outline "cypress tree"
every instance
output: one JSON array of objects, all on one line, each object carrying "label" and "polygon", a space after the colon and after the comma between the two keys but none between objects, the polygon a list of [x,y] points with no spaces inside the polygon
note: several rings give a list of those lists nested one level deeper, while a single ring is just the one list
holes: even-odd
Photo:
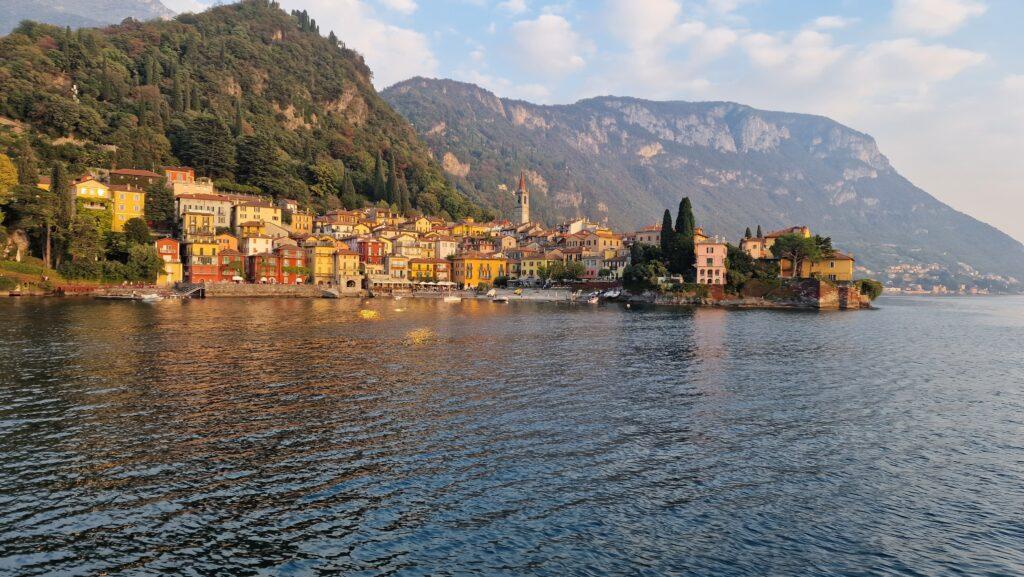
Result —
[{"label": "cypress tree", "polygon": [[675,232],[684,236],[689,237],[694,236],[695,226],[696,228],[695,218],[693,214],[692,205],[688,197],[683,197],[680,202],[676,219]]},{"label": "cypress tree", "polygon": [[374,170],[374,178],[372,186],[372,190],[373,200],[376,201],[384,200],[386,195],[386,185],[384,171],[384,165],[383,156],[379,150],[377,157]]},{"label": "cypress tree", "polygon": [[243,123],[243,117],[241,99],[236,99],[235,108],[235,116],[233,128],[233,133],[236,138],[240,137],[242,135],[244,126]]},{"label": "cypress tree", "polygon": [[399,195],[396,163],[394,158],[392,155],[389,165],[389,171],[386,184],[386,195],[385,200],[390,204],[399,204]]},{"label": "cypress tree", "polygon": [[762,230],[761,226],[759,224],[757,227],[757,238],[761,238],[763,237]]},{"label": "cypress tree", "polygon": [[673,237],[674,231],[672,225],[672,219],[670,211],[667,208],[664,212],[662,225],[660,235],[660,245],[664,258],[668,258],[671,251]]},{"label": "cypress tree", "polygon": [[745,230],[744,236],[745,240],[747,238],[751,238],[752,235],[751,230],[748,226]]},{"label": "cypress tree", "polygon": [[407,184],[404,179],[399,182],[399,201],[398,201],[400,212],[404,215],[408,215],[411,210],[410,192]]},{"label": "cypress tree", "polygon": [[183,112],[185,109],[185,100],[181,81],[180,74],[176,74],[173,78],[172,85],[172,90],[171,103],[172,107],[175,112]]}]

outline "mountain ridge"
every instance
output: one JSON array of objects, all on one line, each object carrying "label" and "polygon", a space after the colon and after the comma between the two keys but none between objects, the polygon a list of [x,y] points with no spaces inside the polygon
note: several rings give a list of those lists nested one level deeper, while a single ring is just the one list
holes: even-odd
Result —
[{"label": "mountain ridge", "polygon": [[857,253],[860,261],[875,268],[905,262],[936,262],[953,268],[964,262],[981,271],[1024,275],[1024,246],[1010,236],[940,202],[899,174],[871,136],[820,115],[761,110],[736,102],[652,101],[634,97],[598,96],[568,104],[544,105],[500,97],[475,85],[451,80],[415,77],[382,90],[381,95],[412,122],[457,186],[477,202],[509,215],[515,200],[507,191],[510,177],[524,169],[537,192],[532,199],[540,218],[551,221],[582,215],[628,229],[654,223],[665,207],[673,209],[681,196],[691,196],[699,217],[712,232],[735,238],[747,226],[763,225],[767,229],[802,223],[836,239],[838,245]]},{"label": "mountain ridge", "polygon": [[140,20],[147,20],[157,18],[171,18],[175,13],[157,0],[76,0],[70,3],[57,0],[0,0],[0,35],[6,34],[15,28],[22,20],[29,20],[61,26],[80,27],[94,27],[118,23],[128,17]]}]

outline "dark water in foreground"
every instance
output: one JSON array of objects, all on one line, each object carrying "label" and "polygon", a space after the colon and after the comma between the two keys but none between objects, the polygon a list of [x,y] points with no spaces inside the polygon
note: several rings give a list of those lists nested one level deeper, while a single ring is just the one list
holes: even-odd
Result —
[{"label": "dark water in foreground", "polygon": [[813,313],[646,310],[477,302],[448,305],[433,301],[223,300],[146,304],[66,300],[0,300],[0,575],[306,575],[334,573],[353,575],[1012,575],[1024,573],[1024,299],[887,299],[876,312]]}]

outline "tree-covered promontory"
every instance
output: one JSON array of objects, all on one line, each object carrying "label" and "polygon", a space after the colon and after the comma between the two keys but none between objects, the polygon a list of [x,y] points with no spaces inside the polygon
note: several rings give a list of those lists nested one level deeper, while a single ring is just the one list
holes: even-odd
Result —
[{"label": "tree-covered promontory", "polygon": [[458,218],[465,216],[490,217],[451,186],[410,125],[378,96],[371,82],[371,73],[360,55],[349,49],[331,33],[325,38],[306,13],[287,13],[268,0],[248,0],[165,21],[131,22],[100,29],[71,30],[27,21],[0,40],[0,150],[18,162],[17,152],[26,140],[33,149],[39,172],[46,175],[54,164],[64,163],[73,176],[88,167],[157,168],[162,165],[190,164],[202,175],[258,187],[263,194],[294,199],[319,210],[355,206],[375,199],[377,173],[387,174],[403,194],[394,201],[406,208]]}]

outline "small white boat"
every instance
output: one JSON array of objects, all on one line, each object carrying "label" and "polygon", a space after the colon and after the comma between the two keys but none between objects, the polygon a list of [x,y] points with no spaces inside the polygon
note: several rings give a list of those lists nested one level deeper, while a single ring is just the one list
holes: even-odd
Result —
[{"label": "small white boat", "polygon": [[138,298],[143,302],[158,302],[164,300],[164,297],[159,294],[152,293],[150,294],[145,294]]},{"label": "small white boat", "polygon": [[396,300],[401,300],[403,297],[400,295],[394,295],[393,299]]},{"label": "small white boat", "polygon": [[443,297],[443,302],[448,303],[454,303],[461,302],[462,298],[460,296],[454,295],[447,295]]},{"label": "small white boat", "polygon": [[497,293],[495,289],[491,289],[486,292],[486,296],[489,297],[495,297]]},{"label": "small white boat", "polygon": [[590,296],[592,297],[588,298],[586,302],[589,304],[598,304],[599,300],[599,297],[595,296]]},{"label": "small white boat", "polygon": [[509,301],[509,297],[507,296],[501,295],[503,296],[495,296],[492,298],[492,302],[499,303],[508,303]]}]

